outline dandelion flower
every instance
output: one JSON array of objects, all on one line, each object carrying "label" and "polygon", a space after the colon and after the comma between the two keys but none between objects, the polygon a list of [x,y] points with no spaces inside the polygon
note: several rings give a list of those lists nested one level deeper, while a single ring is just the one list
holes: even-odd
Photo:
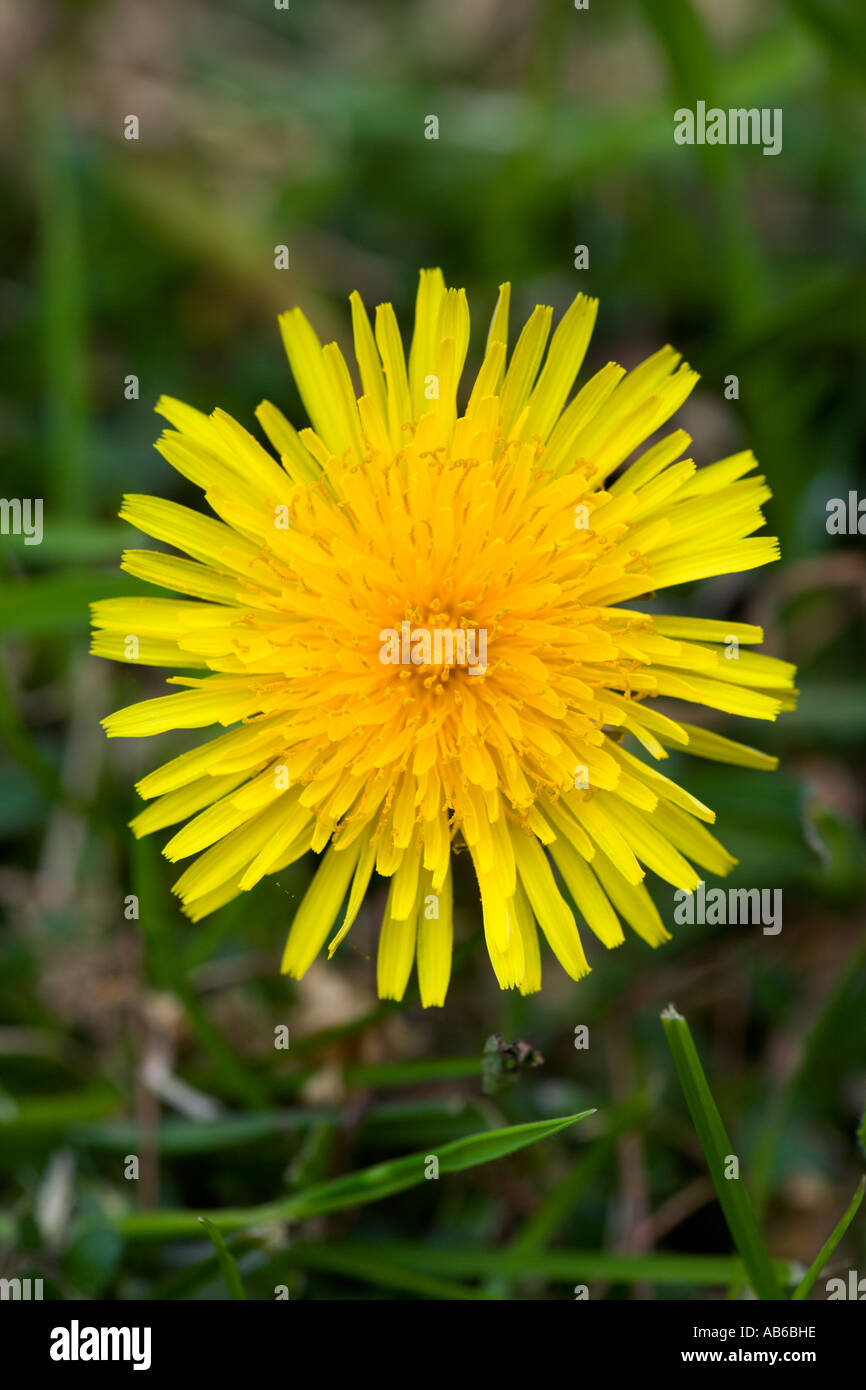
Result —
[{"label": "dandelion flower", "polygon": [[678,429],[651,442],[692,390],[697,375],[667,346],[630,371],[609,362],[569,398],[592,332],[598,301],[579,294],[553,331],[550,307],[536,307],[508,355],[509,285],[501,287],[478,374],[466,399],[458,393],[471,332],[467,299],[435,270],[421,272],[408,362],[391,304],[378,306],[373,326],[357,293],[350,298],[360,394],[338,345],[323,346],[298,308],[280,317],[287,356],[312,427],[299,431],[268,401],[255,413],[273,454],[222,410],[208,416],[171,398],[156,407],[170,424],[156,448],[201,490],[213,516],[153,496],[127,495],[120,516],[180,554],[127,550],[122,568],[183,598],[108,599],[94,605],[96,655],[179,669],[168,681],[182,690],[120,710],[103,721],[109,737],[130,737],[222,725],[227,731],[144,777],[137,789],[151,803],[131,823],[136,836],[183,823],[164,848],[169,861],[191,859],[173,889],[196,921],[313,850],[321,860],[290,927],[281,969],[300,978],[328,940],[331,955],[356,919],[376,872],[389,886],[378,946],[378,993],[401,999],[415,962],[423,1004],[444,1002],[452,954],[452,853],[469,854],[478,884],[487,949],[500,987],[535,992],[542,982],[538,927],[569,977],[589,971],[575,915],[608,948],[624,941],[621,919],[653,947],[669,936],[644,882],[646,868],[680,890],[694,891],[704,871],[725,875],[735,862],[707,827],[715,813],[654,767],[671,749],[753,768],[772,768],[776,760],[656,708],[659,696],[754,719],[771,719],[793,703],[791,665],[741,648],[762,641],[761,629],[743,623],[650,615],[630,605],[674,584],[750,569],[778,558],[777,540],[756,535],[769,491],[748,450],[701,468],[685,457],[690,438]]}]

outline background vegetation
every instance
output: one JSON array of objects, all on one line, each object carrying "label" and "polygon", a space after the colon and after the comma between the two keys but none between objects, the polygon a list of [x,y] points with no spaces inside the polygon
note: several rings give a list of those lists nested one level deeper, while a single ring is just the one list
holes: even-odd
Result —
[{"label": "background vegetation", "polygon": [[[302,1298],[570,1298],[581,1283],[597,1298],[698,1298],[742,1288],[733,1246],[658,1018],[671,999],[686,1014],[774,1259],[808,1265],[848,1204],[864,1163],[855,1138],[866,1098],[866,951],[863,920],[864,540],[826,535],[826,500],[847,494],[864,437],[866,18],[859,0],[621,0],[576,11],[569,0],[296,1],[284,12],[268,0],[2,4],[0,421],[5,448],[3,495],[45,498],[44,543],[1,538],[3,866],[0,876],[0,1275],[42,1275],[52,1297],[211,1298],[272,1296],[278,1283]],[[679,346],[704,379],[680,417],[702,462],[750,444],[775,488],[769,527],[782,538],[783,563],[681,593],[681,610],[763,623],[768,650],[801,666],[801,706],[774,725],[732,730],[781,755],[776,775],[695,763],[671,769],[717,810],[721,837],[741,861],[731,883],[784,889],[784,930],[774,938],[748,927],[685,927],[656,955],[634,938],[612,955],[592,946],[593,974],[576,987],[548,960],[544,992],[527,1001],[499,993],[480,944],[478,903],[463,873],[455,976],[445,1011],[375,1003],[375,901],[331,965],[317,964],[300,986],[276,974],[287,925],[312,868],[306,862],[194,928],[176,912],[158,842],[132,843],[135,777],[181,750],[183,736],[106,744],[98,718],[161,689],[159,671],[117,669],[87,656],[87,602],[136,589],[116,563],[132,536],[115,518],[123,490],[193,498],[152,448],[160,392],[250,421],[262,397],[304,418],[280,348],[276,313],[299,302],[327,339],[347,344],[349,290],[410,314],[418,266],[434,264],[470,293],[478,350],[499,280],[513,279],[518,316],[540,300],[562,309],[579,288],[602,299],[590,365],[633,363],[666,340]],[[673,109],[696,102],[783,108],[784,152],[674,145]],[[457,1171],[401,1190],[400,1156],[481,1135],[451,1157]],[[495,1033],[529,1043],[545,1060],[506,1083],[508,1059],[482,1049]],[[830,1257],[830,1270],[866,1269],[866,1226],[860,1218]],[[497,1139],[496,1130],[589,1111],[579,1123]],[[222,1238],[196,1222],[199,1212],[238,1207]],[[361,1206],[358,1182],[320,1186],[385,1161]],[[476,1164],[542,1133],[542,1140],[484,1167]],[[290,246],[291,270],[274,270],[275,244]],[[572,267],[577,243],[590,247],[589,271]],[[127,114],[140,117],[140,140],[122,138]],[[429,113],[440,117],[439,142],[422,138]],[[273,1048],[277,1025],[290,1027],[289,1051]],[[739,401],[724,400],[727,374],[739,376]],[[128,1154],[140,1157],[139,1181],[123,1178]],[[139,895],[140,920],[124,919],[127,895]],[[124,399],[127,375],[140,378],[140,400]],[[576,1026],[589,1027],[589,1049],[574,1049]]]}]

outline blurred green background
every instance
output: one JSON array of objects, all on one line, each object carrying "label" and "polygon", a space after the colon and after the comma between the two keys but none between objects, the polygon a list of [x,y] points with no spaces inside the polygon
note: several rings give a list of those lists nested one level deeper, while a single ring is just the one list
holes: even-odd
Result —
[{"label": "blurred green background", "polygon": [[[205,1232],[142,1240],[154,1211],[268,1204],[347,1171],[484,1130],[595,1107],[597,1115],[513,1157],[286,1229],[276,1220],[232,1238],[248,1297],[271,1298],[278,1282],[303,1298],[569,1298],[582,1282],[594,1297],[721,1297],[733,1277],[730,1242],[657,1019],[671,998],[688,1017],[774,1256],[807,1265],[849,1201],[864,1163],[855,1138],[866,1100],[863,776],[865,567],[863,538],[827,535],[826,502],[853,487],[865,436],[866,17],[860,0],[589,0],[463,0],[459,3],[237,0],[13,4],[1,3],[0,386],[4,496],[44,498],[43,544],[1,537],[0,1066],[0,1275],[38,1274],[51,1297],[226,1298],[229,1292]],[[324,340],[349,346],[347,294],[393,302],[407,327],[420,266],[437,264],[470,294],[475,365],[500,280],[513,280],[516,322],[538,301],[563,309],[579,289],[601,298],[590,369],[614,357],[628,367],[670,340],[703,375],[680,417],[700,463],[752,446],[774,490],[768,526],[782,538],[782,563],[668,595],[671,609],[763,624],[767,650],[800,666],[801,705],[774,725],[713,724],[782,758],[775,775],[671,759],[670,772],[718,810],[718,834],[741,861],[730,882],[784,890],[784,929],[685,927],[657,954],[635,938],[611,955],[589,940],[592,976],[575,986],[547,959],[544,992],[526,1001],[499,992],[484,954],[471,876],[458,872],[457,965],[445,1010],[375,1003],[376,900],[329,966],[319,961],[300,986],[276,974],[286,928],[313,866],[305,862],[193,928],[175,909],[158,840],[132,843],[133,780],[183,748],[185,735],[106,743],[98,719],[162,688],[158,670],[120,669],[87,657],[88,601],[145,590],[116,569],[122,546],[142,542],[115,519],[124,490],[199,500],[153,450],[159,393],[230,411],[249,427],[263,397],[306,423],[278,341],[277,312],[300,303]],[[783,152],[674,145],[673,110],[696,103],[783,109]],[[492,1033],[529,1042],[545,1059],[511,1085],[482,1088],[481,1051]],[[866,1269],[866,1223],[859,1219],[834,1255],[834,1270]],[[275,245],[289,246],[290,270],[274,269]],[[126,895],[139,896],[140,920],[125,920]],[[574,270],[575,245],[589,247],[589,269]],[[292,1033],[288,1052],[272,1045],[278,1024]],[[439,117],[439,141],[423,138],[427,115]],[[126,1155],[140,1158],[138,1181],[124,1179]],[[128,115],[139,117],[140,139],[123,139]],[[574,1049],[576,1026],[589,1027],[589,1049]],[[739,399],[724,399],[728,375],[739,377]],[[671,893],[656,898],[671,924]]]}]

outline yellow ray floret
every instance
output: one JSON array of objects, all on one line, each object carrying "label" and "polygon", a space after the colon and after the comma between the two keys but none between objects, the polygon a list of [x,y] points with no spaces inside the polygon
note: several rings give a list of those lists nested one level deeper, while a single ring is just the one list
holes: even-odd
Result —
[{"label": "yellow ray floret", "polygon": [[273,453],[219,409],[209,416],[167,397],[156,407],[171,425],[156,445],[168,462],[203,491],[211,516],[159,498],[128,495],[120,516],[180,554],[129,549],[121,562],[131,574],[183,597],[111,599],[93,605],[95,655],[176,669],[175,692],[124,709],[103,720],[108,736],[138,736],[221,724],[226,732],[147,775],[137,789],[150,804],[131,823],[136,836],[174,825],[167,858],[190,861],[173,889],[195,921],[311,851],[321,860],[289,931],[281,968],[300,978],[327,942],[332,955],[362,911],[375,875],[390,880],[376,963],[380,996],[401,999],[416,965],[422,1003],[442,1005],[450,977],[453,928],[452,860],[462,850],[477,879],[486,944],[500,986],[532,993],[542,984],[539,931],[572,979],[588,972],[580,925],[610,948],[624,941],[621,919],[653,947],[669,935],[644,881],[647,868],[677,889],[694,890],[703,870],[724,875],[734,862],[708,828],[714,813],[637,754],[661,761],[670,748],[751,768],[771,768],[774,758],[654,707],[660,696],[754,719],[773,719],[793,702],[793,667],[749,649],[763,634],[751,624],[647,613],[627,605],[674,584],[752,568],[778,558],[776,539],[758,536],[769,491],[750,452],[697,468],[681,429],[646,447],[695,386],[696,374],[667,346],[628,372],[611,362],[572,394],[594,325],[597,302],[579,294],[552,333],[553,310],[537,306],[508,355],[510,286],[502,285],[474,385],[459,390],[471,338],[467,297],[432,269],[421,273],[408,360],[392,306],[379,305],[372,323],[357,293],[350,298],[357,378],[334,343],[323,346],[299,308],[279,320],[287,355],[311,425],[299,431],[268,401],[255,412]]}]

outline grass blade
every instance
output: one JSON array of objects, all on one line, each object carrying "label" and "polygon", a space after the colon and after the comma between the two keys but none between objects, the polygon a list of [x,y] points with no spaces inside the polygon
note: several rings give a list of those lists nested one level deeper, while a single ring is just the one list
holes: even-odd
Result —
[{"label": "grass blade", "polygon": [[687,1104],[698,1135],[730,1234],[741,1256],[747,1275],[756,1294],[761,1299],[781,1299],[783,1294],[760,1235],[747,1191],[739,1175],[729,1178],[724,1174],[728,1159],[733,1156],[730,1142],[711,1092],[686,1020],[671,1006],[662,1013],[661,1018]]},{"label": "grass blade", "polygon": [[80,192],[68,141],[56,81],[44,71],[35,82],[31,104],[34,127],[33,164],[36,172],[38,193],[42,327],[46,399],[48,484],[54,510],[66,519],[80,517],[86,510],[89,488],[89,460],[87,410],[86,278]]},{"label": "grass blade", "polygon": [[438,1301],[486,1301],[490,1296],[484,1291],[383,1259],[375,1248],[356,1248],[350,1245],[341,1244],[334,1246],[302,1245],[291,1250],[289,1264],[333,1274],[362,1283],[397,1290],[404,1296],[408,1293]]},{"label": "grass blade", "polygon": [[[519,1125],[466,1137],[441,1146],[435,1154],[421,1152],[369,1167],[314,1186],[277,1202],[246,1209],[231,1209],[209,1213],[209,1220],[221,1231],[236,1230],[274,1220],[300,1220],[377,1201],[425,1181],[432,1156],[438,1159],[438,1175],[457,1172],[500,1158],[566,1129],[595,1111],[590,1110],[579,1114]],[[119,1229],[131,1239],[164,1239],[185,1235],[195,1228],[197,1219],[193,1213],[179,1210],[129,1213],[119,1219]]]},{"label": "grass blade", "polygon": [[210,1220],[203,1216],[199,1216],[198,1220],[205,1228],[214,1246],[219,1267],[231,1298],[235,1300],[246,1300],[246,1295],[236,1261],[230,1252],[221,1233]]},{"label": "grass blade", "polygon": [[[348,1272],[350,1264],[376,1258],[385,1265],[449,1279],[526,1279],[568,1284],[593,1281],[629,1285],[646,1282],[658,1287],[705,1288],[724,1288],[740,1262],[734,1256],[651,1253],[639,1255],[568,1249],[530,1251],[442,1246],[419,1242],[386,1241],[373,1244],[351,1241],[325,1249],[317,1243],[295,1242],[277,1258],[282,1262],[303,1267],[312,1266],[334,1255],[333,1271],[338,1258]],[[787,1266],[779,1265],[780,1276],[787,1277]]]},{"label": "grass blade", "polygon": [[792,1300],[802,1300],[807,1297],[828,1260],[844,1235],[861,1205],[866,1187],[866,1176],[860,1182],[852,1200],[842,1217],[835,1227],[813,1263],[796,1288],[791,1296]]}]

